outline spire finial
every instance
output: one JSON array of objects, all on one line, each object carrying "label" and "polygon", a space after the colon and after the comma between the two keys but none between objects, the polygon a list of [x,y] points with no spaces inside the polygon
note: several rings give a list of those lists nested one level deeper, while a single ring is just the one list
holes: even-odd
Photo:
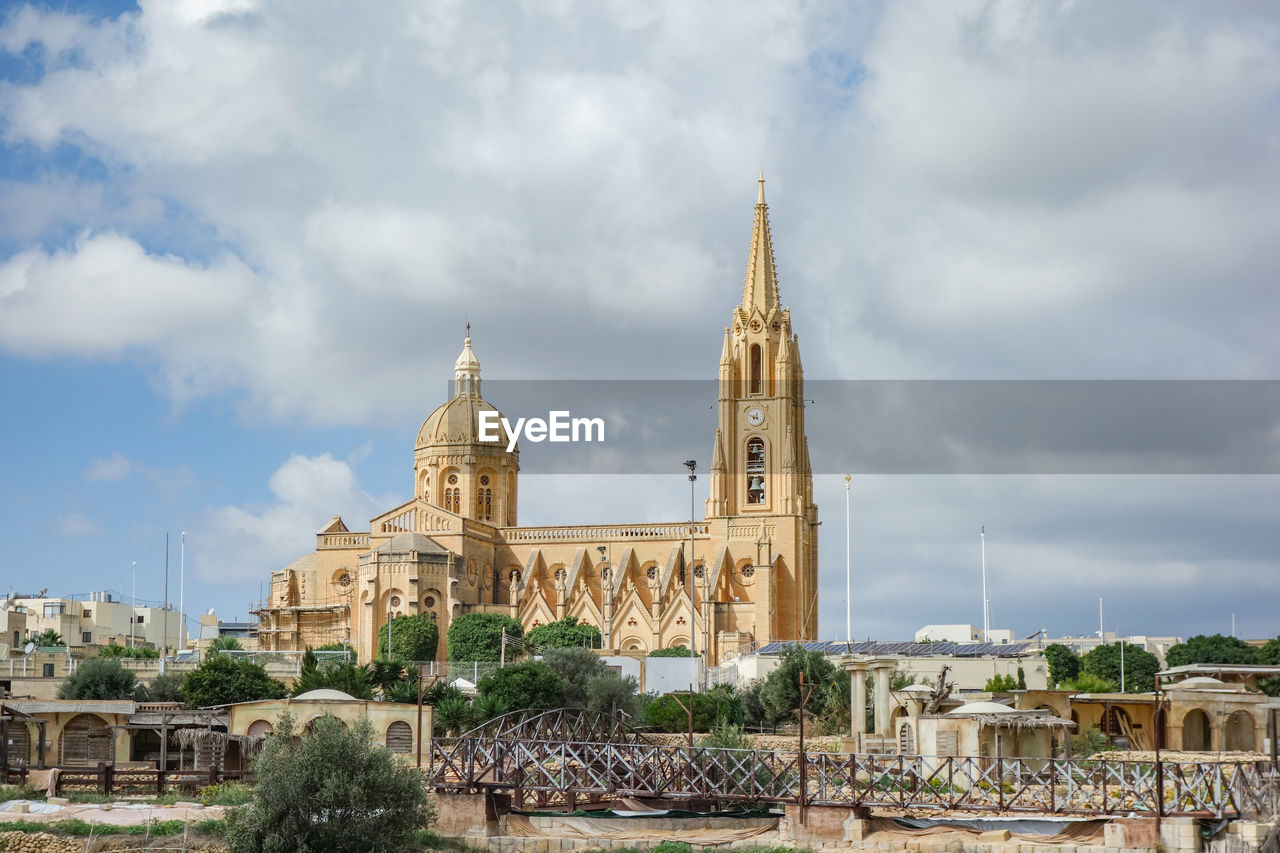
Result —
[{"label": "spire finial", "polygon": [[470,324],[468,319],[465,323],[466,332],[465,336],[468,340],[470,337]]},{"label": "spire finial", "polygon": [[768,210],[765,202],[763,169],[760,173],[758,200],[756,204],[743,299],[743,307],[749,311],[754,306],[766,313],[771,309],[779,306],[778,291],[771,238],[768,219]]}]

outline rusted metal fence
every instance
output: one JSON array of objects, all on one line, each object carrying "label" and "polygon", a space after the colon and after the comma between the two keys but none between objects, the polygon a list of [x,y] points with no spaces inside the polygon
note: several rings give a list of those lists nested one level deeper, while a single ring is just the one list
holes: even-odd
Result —
[{"label": "rusted metal fence", "polygon": [[510,790],[521,804],[552,805],[629,796],[646,796],[728,802],[747,801],[832,806],[930,809],[981,812],[1095,816],[1142,814],[1169,816],[1232,817],[1277,811],[1277,779],[1271,765],[1241,762],[1161,763],[1149,763],[1085,760],[849,755],[713,749],[631,743],[465,737],[432,740],[423,764],[430,786],[453,790],[497,789]]},{"label": "rusted metal fence", "polygon": [[[214,768],[198,770],[163,770],[151,768],[118,767],[108,762],[94,767],[68,767],[58,768],[55,793],[59,796],[75,793],[94,793],[125,796],[161,796],[173,792],[195,793],[205,786],[232,780],[252,781],[251,774]],[[31,767],[9,769],[7,783],[12,784],[25,784],[29,782]]]}]

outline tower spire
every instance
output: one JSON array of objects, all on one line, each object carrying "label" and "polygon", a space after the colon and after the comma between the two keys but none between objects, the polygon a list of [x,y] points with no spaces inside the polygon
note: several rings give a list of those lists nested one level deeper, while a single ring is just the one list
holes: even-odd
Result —
[{"label": "tower spire", "polygon": [[767,314],[769,310],[779,305],[778,288],[767,206],[764,193],[764,178],[762,170],[758,182],[759,186],[743,298],[743,308],[749,311],[754,307],[758,307]]},{"label": "tower spire", "polygon": [[455,391],[454,396],[471,395],[480,396],[480,364],[472,348],[469,322],[467,322],[463,349],[455,363]]}]

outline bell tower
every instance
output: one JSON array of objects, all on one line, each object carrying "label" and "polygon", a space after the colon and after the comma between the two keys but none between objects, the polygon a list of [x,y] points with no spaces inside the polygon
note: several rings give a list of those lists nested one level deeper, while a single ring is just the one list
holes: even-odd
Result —
[{"label": "bell tower", "polygon": [[718,423],[713,450],[710,490],[706,508],[708,518],[731,518],[738,524],[758,522],[761,538],[759,564],[768,565],[776,597],[768,607],[774,612],[772,638],[804,640],[817,638],[817,508],[813,501],[812,478],[805,428],[804,378],[797,337],[792,330],[789,309],[781,306],[764,185],[761,174],[741,303],[733,309],[724,337],[718,372]]},{"label": "bell tower", "polygon": [[792,332],[789,309],[781,307],[763,180],[760,176],[742,303],[735,307],[725,331],[718,372],[718,426],[713,453],[708,517],[765,515],[806,515],[812,503],[811,475],[804,424],[803,372],[796,335]]}]

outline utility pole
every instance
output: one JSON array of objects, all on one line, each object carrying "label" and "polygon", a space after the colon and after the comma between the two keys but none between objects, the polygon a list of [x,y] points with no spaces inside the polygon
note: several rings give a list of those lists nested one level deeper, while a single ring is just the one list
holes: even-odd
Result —
[{"label": "utility pole", "polygon": [[160,661],[160,674],[166,674],[168,608],[169,550],[169,533],[166,531],[165,549],[164,601],[162,607],[162,645]]}]

